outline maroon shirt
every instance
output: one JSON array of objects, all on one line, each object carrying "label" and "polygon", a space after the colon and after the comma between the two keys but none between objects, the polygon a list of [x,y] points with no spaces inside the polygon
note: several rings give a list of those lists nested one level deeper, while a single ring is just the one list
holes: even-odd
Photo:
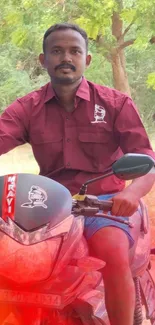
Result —
[{"label": "maroon shirt", "polygon": [[[75,96],[75,108],[73,112],[69,113],[64,110],[60,105],[52,88],[50,83],[44,86],[40,89],[18,99],[5,110],[0,119],[0,155],[17,146],[27,142],[31,144],[35,158],[40,166],[40,174],[51,178],[63,184],[74,194],[78,192],[82,184],[87,180],[101,175],[116,160],[124,153],[145,153],[155,158],[150,143],[136,108],[132,101],[127,95],[123,94],[118,91],[87,81],[83,78]],[[97,195],[119,191],[124,188],[124,181],[119,180],[115,176],[111,176],[88,187],[88,193]]]}]

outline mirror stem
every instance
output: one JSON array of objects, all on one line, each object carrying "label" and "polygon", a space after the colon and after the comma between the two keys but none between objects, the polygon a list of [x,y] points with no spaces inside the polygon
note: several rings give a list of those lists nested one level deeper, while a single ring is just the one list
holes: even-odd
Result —
[{"label": "mirror stem", "polygon": [[85,183],[84,183],[80,189],[79,194],[80,195],[85,195],[87,191],[87,187],[88,185],[97,181],[105,178],[114,174],[113,171],[108,172],[110,173],[106,172],[107,173],[103,175],[93,179],[89,180]]}]

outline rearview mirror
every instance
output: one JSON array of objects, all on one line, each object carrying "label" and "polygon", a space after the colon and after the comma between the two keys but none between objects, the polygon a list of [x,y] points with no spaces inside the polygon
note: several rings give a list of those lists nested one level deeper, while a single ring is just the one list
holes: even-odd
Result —
[{"label": "rearview mirror", "polygon": [[128,180],[137,178],[145,175],[155,166],[155,162],[153,158],[147,155],[143,154],[138,154],[128,153],[130,154],[126,154],[118,160],[112,165],[112,170],[115,175],[120,179]]},{"label": "rearview mirror", "polygon": [[[147,155],[143,154],[139,154],[129,153],[123,156],[114,163],[109,169],[105,171],[103,175],[89,180],[83,184],[81,188],[79,193],[80,195],[84,195],[85,194],[87,190],[87,186],[90,184],[105,178],[114,174],[115,175],[120,179],[127,180],[131,180],[146,175],[149,171],[155,167],[155,160],[151,157]],[[155,174],[155,170],[154,168],[154,172]]]}]

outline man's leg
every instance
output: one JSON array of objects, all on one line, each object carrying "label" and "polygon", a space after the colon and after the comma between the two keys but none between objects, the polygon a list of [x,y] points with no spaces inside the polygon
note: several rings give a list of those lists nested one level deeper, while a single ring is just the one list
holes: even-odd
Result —
[{"label": "man's leg", "polygon": [[88,241],[91,252],[96,257],[106,262],[106,265],[102,271],[105,288],[105,300],[109,318],[112,325],[133,325],[134,312],[135,304],[135,291],[134,284],[131,273],[129,263],[129,241],[125,232],[119,228],[113,227],[104,227],[97,231]]}]

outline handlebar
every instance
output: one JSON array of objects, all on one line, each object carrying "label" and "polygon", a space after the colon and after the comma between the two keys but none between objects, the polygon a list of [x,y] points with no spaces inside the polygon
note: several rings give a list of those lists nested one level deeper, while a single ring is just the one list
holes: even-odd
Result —
[{"label": "handlebar", "polygon": [[97,199],[94,203],[95,206],[96,204],[99,208],[99,209],[108,212],[106,211],[111,211],[111,210],[113,203],[112,201],[108,200],[103,200],[101,201]]},{"label": "handlebar", "polygon": [[120,223],[126,224],[130,227],[133,228],[133,226],[131,222],[126,220],[120,220],[120,218],[102,213],[102,211],[106,212],[110,212],[113,204],[113,202],[109,200],[99,200],[97,197],[89,195],[76,195],[73,197],[73,201],[72,212],[75,216],[81,215],[89,217],[93,216],[100,217],[108,219],[119,222]]}]

